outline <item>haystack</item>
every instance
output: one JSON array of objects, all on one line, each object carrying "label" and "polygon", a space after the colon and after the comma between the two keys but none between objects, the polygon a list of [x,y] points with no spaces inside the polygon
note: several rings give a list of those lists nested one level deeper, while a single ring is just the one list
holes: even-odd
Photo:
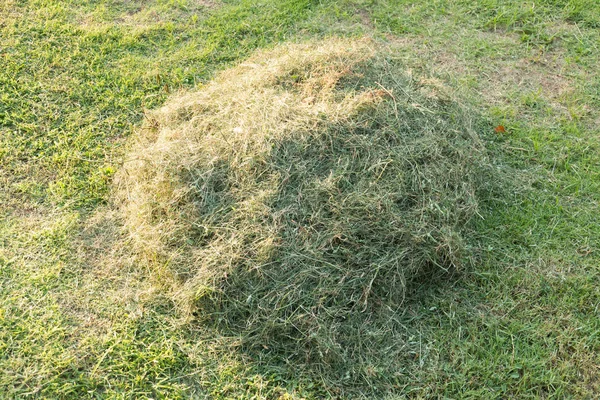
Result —
[{"label": "haystack", "polygon": [[222,73],[200,89],[173,97],[165,106],[151,114],[145,127],[139,131],[119,179],[119,196],[128,229],[143,261],[174,276],[177,302],[188,305],[195,323],[213,326],[245,348],[269,352],[289,360],[330,365],[358,358],[384,344],[388,349],[401,346],[390,341],[389,316],[402,309],[407,285],[432,274],[462,268],[468,253],[463,246],[469,220],[475,215],[487,157],[467,112],[447,95],[439,82],[415,78],[406,72],[390,51],[370,40],[330,40],[318,43],[287,45],[260,52],[241,64]]}]

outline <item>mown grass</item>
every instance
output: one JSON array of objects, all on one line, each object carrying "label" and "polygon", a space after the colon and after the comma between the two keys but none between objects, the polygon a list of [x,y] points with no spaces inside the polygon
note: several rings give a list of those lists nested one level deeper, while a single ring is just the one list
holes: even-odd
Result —
[{"label": "mown grass", "polygon": [[[125,140],[144,117],[144,109],[159,107],[174,90],[199,86],[218,71],[258,49],[282,42],[336,35],[371,35],[400,45],[398,57],[417,73],[443,80],[455,90],[455,95],[488,116],[490,123],[507,127],[491,144],[508,164],[525,171],[532,187],[482,211],[478,239],[486,243],[479,265],[448,283],[425,282],[413,289],[407,311],[398,317],[405,327],[405,355],[385,390],[394,396],[468,398],[595,398],[599,391],[599,285],[600,115],[600,7],[595,0],[576,0],[528,2],[491,0],[383,1],[196,1],[99,2],[5,1],[0,5],[0,366],[0,398],[220,398],[312,397],[368,395],[378,388],[348,386],[343,370],[335,386],[236,354],[222,354],[188,327],[177,325],[172,304],[161,293],[161,281],[127,258],[116,221],[108,208],[111,177],[120,166]],[[123,261],[117,267],[108,261],[116,256]]]}]

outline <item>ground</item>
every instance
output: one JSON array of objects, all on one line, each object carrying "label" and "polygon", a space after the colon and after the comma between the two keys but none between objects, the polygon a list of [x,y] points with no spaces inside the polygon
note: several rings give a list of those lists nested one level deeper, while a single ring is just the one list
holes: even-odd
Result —
[{"label": "ground", "polygon": [[[362,1],[127,0],[70,2],[49,0],[29,1],[4,0],[0,5],[0,332],[0,398],[307,398],[371,396],[376,392],[404,398],[596,398],[600,392],[600,253],[600,6],[596,0],[543,0],[536,2],[509,0]],[[161,292],[161,279],[134,262],[123,248],[119,224],[110,203],[112,175],[121,167],[129,135],[144,122],[145,111],[160,106],[174,92],[201,87],[214,73],[240,61],[257,49],[285,42],[313,40],[329,36],[362,36],[397,45],[397,55],[412,71],[484,115],[497,130],[490,146],[516,171],[515,180],[526,181],[528,189],[517,190],[502,203],[482,209],[477,231],[486,244],[476,266],[444,283],[428,282],[414,288],[403,314],[406,357],[398,361],[397,374],[385,377],[386,389],[345,386],[343,370],[337,383],[316,380],[309,374],[294,375],[236,354],[223,354],[174,317],[173,306]]]}]

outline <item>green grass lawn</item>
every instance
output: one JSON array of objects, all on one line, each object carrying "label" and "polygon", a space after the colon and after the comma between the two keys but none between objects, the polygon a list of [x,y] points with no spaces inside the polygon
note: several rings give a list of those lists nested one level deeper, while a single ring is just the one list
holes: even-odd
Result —
[{"label": "green grass lawn", "polygon": [[[322,398],[326,397],[503,398],[597,398],[600,394],[600,6],[597,0],[434,0],[430,1],[314,0],[135,0],[39,1],[3,0],[0,4],[0,398],[170,398]],[[159,107],[173,92],[201,87],[214,73],[244,59],[256,49],[331,36],[363,36],[394,44],[398,57],[414,75],[444,81],[454,96],[506,132],[485,132],[503,164],[514,168],[515,190],[482,210],[477,225],[478,263],[460,275],[412,286],[405,311],[397,317],[405,328],[399,346],[406,349],[393,375],[370,369],[372,386],[359,386],[352,371],[337,371],[337,379],[239,354],[224,353],[196,327],[181,324],[163,288],[163,279],[134,262],[121,239],[119,220],[111,206],[111,177],[121,167],[128,137],[143,123],[145,110]]]}]

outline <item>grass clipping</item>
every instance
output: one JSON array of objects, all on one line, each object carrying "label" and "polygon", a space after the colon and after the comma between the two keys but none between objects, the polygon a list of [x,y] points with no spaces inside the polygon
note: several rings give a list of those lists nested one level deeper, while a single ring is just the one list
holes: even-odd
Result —
[{"label": "grass clipping", "polygon": [[419,81],[404,72],[386,50],[368,40],[331,40],[314,44],[288,45],[255,55],[246,62],[223,73],[196,92],[174,97],[161,109],[152,114],[145,128],[141,130],[120,178],[120,198],[129,230],[143,257],[159,271],[167,270],[174,278],[178,302],[188,304],[195,320],[241,340],[241,345],[303,360],[331,364],[371,350],[377,341],[393,347],[386,328],[390,313],[402,308],[408,282],[436,271],[459,268],[465,256],[463,241],[465,226],[476,211],[484,149],[470,126],[468,114],[442,94],[443,88],[431,81]]}]

